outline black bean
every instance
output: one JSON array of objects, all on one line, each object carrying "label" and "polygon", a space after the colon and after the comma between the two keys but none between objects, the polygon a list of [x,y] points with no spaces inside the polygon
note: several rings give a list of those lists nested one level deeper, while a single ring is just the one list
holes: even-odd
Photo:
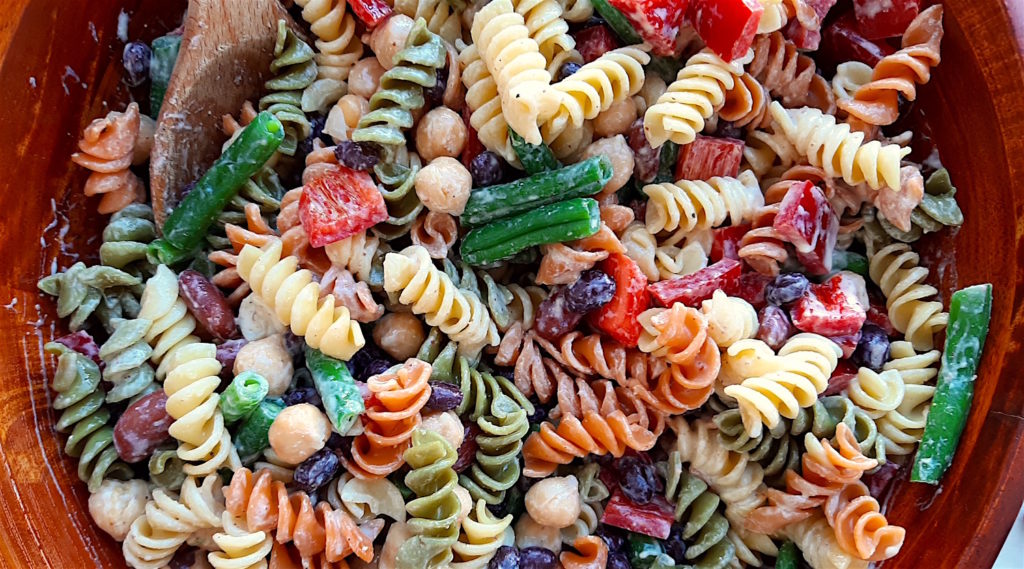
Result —
[{"label": "black bean", "polygon": [[557,569],[559,566],[558,558],[554,552],[544,547],[527,547],[520,550],[520,560],[519,564],[521,569]]},{"label": "black bean", "polygon": [[149,80],[149,74],[152,52],[149,46],[142,42],[135,41],[125,45],[122,56],[122,61],[126,72],[128,85],[132,87],[137,87]]},{"label": "black bean", "polygon": [[520,562],[519,551],[515,547],[503,545],[495,552],[495,554],[488,563],[487,569],[520,569]]},{"label": "black bean", "polygon": [[425,405],[426,408],[438,411],[447,411],[457,408],[462,402],[463,398],[463,394],[460,388],[450,383],[437,380],[428,381],[432,389],[430,397]]},{"label": "black bean", "polygon": [[317,391],[314,387],[305,386],[301,386],[295,388],[284,395],[282,399],[285,405],[288,406],[304,403],[308,403],[320,408],[323,407],[322,399]]},{"label": "black bean", "polygon": [[608,274],[596,269],[591,269],[582,273],[577,281],[566,288],[566,299],[569,310],[579,314],[585,314],[604,305],[613,298],[616,290],[616,283]]},{"label": "black bean", "polygon": [[627,498],[639,505],[648,504],[653,499],[657,489],[658,483],[653,465],[642,461],[634,457],[625,457],[615,462],[615,466],[619,476],[620,487]]},{"label": "black bean", "polygon": [[496,184],[501,181],[503,173],[503,166],[500,158],[494,153],[489,151],[485,151],[478,155],[471,161],[469,169],[473,180],[474,187],[484,187]]},{"label": "black bean", "polygon": [[339,143],[335,148],[335,155],[340,164],[349,168],[356,170],[369,170],[380,161],[380,157],[378,147],[370,143],[355,142],[346,140]]},{"label": "black bean", "polygon": [[294,483],[302,490],[311,494],[329,482],[337,474],[341,467],[340,459],[331,449],[321,449],[297,466],[294,472]]},{"label": "black bean", "polygon": [[861,337],[852,356],[853,361],[861,366],[869,368],[877,372],[881,370],[889,358],[891,345],[888,336],[882,328],[872,323],[865,323],[862,329]]},{"label": "black bean", "polygon": [[557,76],[557,81],[561,81],[577,72],[581,68],[580,64],[573,62],[565,62],[559,69]]},{"label": "black bean", "polygon": [[805,275],[798,273],[784,273],[779,275],[765,287],[765,298],[768,303],[781,306],[794,302],[802,297],[809,288],[810,283]]},{"label": "black bean", "polygon": [[678,563],[686,563],[686,555],[687,547],[684,541],[683,534],[684,526],[677,523],[672,525],[672,528],[668,538],[664,542],[666,553],[674,559]]},{"label": "black bean", "polygon": [[622,551],[609,552],[606,569],[632,569],[626,553]]}]

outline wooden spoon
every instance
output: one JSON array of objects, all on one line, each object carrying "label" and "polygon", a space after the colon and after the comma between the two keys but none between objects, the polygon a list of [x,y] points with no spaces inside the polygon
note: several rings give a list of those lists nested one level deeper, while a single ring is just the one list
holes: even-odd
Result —
[{"label": "wooden spoon", "polygon": [[161,227],[168,214],[181,198],[184,188],[203,174],[221,153],[221,147],[226,138],[220,127],[223,114],[238,114],[243,103],[260,95],[269,70],[277,35],[277,21],[283,18],[294,24],[278,0],[190,0],[183,35],[182,47],[159,115],[151,157],[151,189],[157,226]]}]

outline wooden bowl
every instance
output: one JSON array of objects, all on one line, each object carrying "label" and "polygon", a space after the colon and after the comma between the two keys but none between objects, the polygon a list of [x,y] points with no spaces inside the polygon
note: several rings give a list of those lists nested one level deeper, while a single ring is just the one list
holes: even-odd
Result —
[{"label": "wooden bowl", "polygon": [[[86,509],[87,491],[77,477],[75,461],[63,455],[64,437],[54,434],[49,383],[55,363],[40,352],[44,343],[62,332],[50,300],[36,291],[37,278],[80,259],[94,260],[102,221],[80,192],[87,174],[68,160],[83,126],[112,107],[121,109],[129,96],[121,77],[118,13],[130,15],[127,37],[149,39],[179,25],[185,1],[111,0],[0,0],[0,82],[6,99],[0,107],[0,155],[9,157],[7,173],[0,177],[0,240],[7,265],[0,276],[0,330],[6,339],[0,347],[0,488],[0,566],[74,568],[85,566],[124,567],[119,545],[93,526]],[[1016,219],[1024,216],[1024,193],[1013,192],[1024,176],[1024,66],[1020,57],[1024,40],[1024,3],[993,0],[948,0],[946,4],[946,30],[941,67],[921,95],[945,162],[956,180],[967,223],[958,233],[925,243],[925,254],[946,297],[953,288],[986,281],[995,284],[996,303],[971,417],[952,468],[939,488],[901,482],[889,504],[890,520],[909,529],[903,552],[886,567],[987,567],[994,561],[1024,496],[1024,390],[1017,376],[1024,357],[1024,230]]]}]

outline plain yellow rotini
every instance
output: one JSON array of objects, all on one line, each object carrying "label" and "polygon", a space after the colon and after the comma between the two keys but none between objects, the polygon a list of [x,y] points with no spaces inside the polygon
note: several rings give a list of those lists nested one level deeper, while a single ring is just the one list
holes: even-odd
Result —
[{"label": "plain yellow rotini", "polygon": [[761,466],[750,459],[748,454],[731,451],[723,445],[713,425],[707,420],[690,421],[682,417],[675,417],[669,422],[677,437],[673,450],[678,451],[682,462],[689,464],[689,470],[706,483],[725,505],[725,514],[744,549],[754,551],[771,556],[776,556],[778,552],[769,536],[744,531],[746,517],[765,502],[762,495],[764,472]]},{"label": "plain yellow rotini", "polygon": [[781,0],[759,0],[764,9],[757,30],[757,34],[765,34],[780,30],[787,25],[789,18],[787,9]]},{"label": "plain yellow rotini", "polygon": [[671,237],[662,243],[669,245],[676,244],[693,231],[721,226],[728,218],[734,226],[748,222],[756,211],[764,205],[764,198],[755,176],[749,171],[744,171],[738,178],[714,177],[707,181],[693,180],[680,180],[675,183],[649,184],[641,190],[649,197],[645,220],[647,231],[656,235],[664,231],[670,233]]},{"label": "plain yellow rotini", "polygon": [[885,441],[887,455],[899,456],[911,454],[922,438],[935,387],[926,383],[931,382],[937,374],[936,365],[940,358],[940,351],[934,350],[918,354],[908,341],[896,341],[891,344],[890,360],[882,367],[886,370],[898,373],[904,385],[904,398],[897,408],[876,421],[879,434]]},{"label": "plain yellow rotini", "polygon": [[706,120],[725,104],[725,93],[733,87],[737,78],[744,73],[743,67],[752,57],[752,52],[742,59],[730,63],[723,60],[706,48],[689,59],[667,91],[659,97],[657,103],[648,108],[644,116],[644,128],[648,142],[656,149],[669,140],[681,145],[692,143],[698,133],[704,130]]},{"label": "plain yellow rotini", "polygon": [[748,134],[743,152],[744,168],[750,168],[758,177],[763,177],[776,168],[788,168],[801,159],[800,154],[795,147],[783,133],[776,130],[755,130]]},{"label": "plain yellow rotini", "polygon": [[482,59],[476,45],[472,43],[460,52],[459,60],[463,69],[462,80],[466,88],[466,103],[471,112],[470,124],[477,132],[478,139],[489,150],[496,153],[511,164],[518,164],[518,158],[511,144],[508,133],[508,124],[502,111],[500,95],[495,81]]},{"label": "plain yellow rotini", "polygon": [[223,526],[223,532],[214,534],[213,540],[220,550],[208,554],[209,563],[215,569],[265,569],[267,565],[266,559],[272,548],[272,537],[264,531],[250,532],[246,529],[244,520],[239,519],[225,511],[222,518]]},{"label": "plain yellow rotini", "polygon": [[591,0],[558,0],[563,9],[563,17],[566,21],[574,23],[580,23],[585,22],[590,19],[594,12],[594,8]]},{"label": "plain yellow rotini", "polygon": [[461,524],[461,533],[458,541],[452,545],[454,559],[449,566],[452,569],[484,569],[500,547],[504,545],[512,545],[514,541],[514,534],[511,527],[512,515],[508,515],[500,519],[496,518],[488,509],[484,500],[480,499],[471,513]]},{"label": "plain yellow rotini", "polygon": [[774,370],[776,366],[776,355],[773,349],[761,340],[755,339],[746,339],[735,342],[722,355],[722,368],[719,378],[719,383],[723,386],[727,386],[737,384],[748,378],[764,375]]},{"label": "plain yellow rotini", "polygon": [[280,321],[291,328],[293,333],[304,338],[309,346],[329,356],[346,361],[366,343],[358,322],[352,319],[348,308],[336,304],[332,294],[320,299],[319,284],[313,281],[311,271],[298,268],[298,258],[291,256],[282,259],[282,243],[275,239],[262,249],[247,244],[239,254],[237,267],[239,274],[275,313]]},{"label": "plain yellow rotini", "polygon": [[730,296],[720,290],[716,290],[711,298],[702,302],[701,309],[707,319],[709,335],[721,348],[725,349],[742,340],[754,338],[758,332],[759,324],[756,311],[751,304],[741,298]]},{"label": "plain yellow rotini", "polygon": [[707,253],[699,242],[690,242],[681,247],[674,245],[664,245],[657,248],[655,254],[655,259],[660,279],[666,280],[691,274],[706,267],[708,263]]},{"label": "plain yellow rotini", "polygon": [[787,111],[777,102],[773,102],[769,109],[777,129],[781,130],[799,152],[814,166],[821,167],[829,176],[842,178],[846,183],[854,186],[864,183],[876,190],[887,187],[897,190],[901,189],[900,178],[901,160],[912,151],[896,144],[883,144],[878,141],[865,142],[865,134],[851,130],[850,124],[837,123],[835,116],[825,114],[820,110],[808,107]]},{"label": "plain yellow rotini", "polygon": [[806,561],[816,569],[867,569],[869,563],[856,558],[845,552],[840,546],[833,529],[822,514],[816,514],[809,518],[786,526],[782,530],[783,535],[794,542],[803,554]]},{"label": "plain yellow rotini", "polygon": [[573,74],[553,85],[552,90],[559,94],[559,106],[555,115],[543,125],[543,134],[545,141],[551,141],[567,128],[578,129],[582,127],[584,120],[592,120],[612,105],[638,93],[644,85],[645,75],[643,68],[650,60],[644,46],[632,46],[613,50],[605,53],[595,60],[584,65]]},{"label": "plain yellow rotini", "polygon": [[644,223],[637,221],[630,223],[620,237],[620,241],[623,245],[626,256],[634,261],[650,282],[657,282],[660,278],[660,273],[656,264],[657,243],[655,238],[647,229]]},{"label": "plain yellow rotini", "polygon": [[311,25],[311,30],[318,39],[315,43],[318,52],[314,59],[317,65],[318,79],[307,88],[303,96],[303,111],[329,107],[345,93],[345,82],[354,64],[361,58],[363,51],[363,43],[357,35],[355,18],[347,12],[345,0],[296,0],[295,3],[302,7],[302,18]]},{"label": "plain yellow rotini", "polygon": [[216,392],[220,385],[219,374],[222,366],[216,358],[216,346],[208,343],[194,343],[175,350],[168,358],[168,372],[164,382],[164,389],[167,396],[166,411],[174,420],[169,429],[169,434],[179,441],[178,456],[188,463],[183,467],[186,473],[192,475],[209,475],[225,465],[233,469],[240,467],[239,459],[219,407],[220,396]]},{"label": "plain yellow rotini", "polygon": [[832,90],[838,102],[840,102],[852,99],[858,89],[872,80],[873,68],[867,64],[857,61],[850,61],[838,65],[832,81]]},{"label": "plain yellow rotini", "polygon": [[[771,428],[777,425],[782,417],[795,418],[800,409],[812,406],[828,386],[828,381],[842,354],[840,348],[830,340],[817,334],[801,333],[789,339],[773,361],[765,363],[773,370],[767,373],[743,379],[741,383],[724,387],[725,394],[737,400],[744,426],[751,438],[760,436],[765,425]],[[740,342],[731,346],[729,353]]]},{"label": "plain yellow rotini", "polygon": [[903,401],[905,394],[905,386],[898,372],[891,370],[878,373],[868,368],[863,367],[858,370],[857,375],[848,387],[847,394],[850,400],[868,414],[872,419],[877,420],[896,409]]},{"label": "plain yellow rotini", "polygon": [[541,118],[553,114],[556,101],[550,90],[551,77],[546,68],[547,62],[540,50],[538,43],[531,38],[523,16],[516,13],[510,0],[494,0],[482,8],[474,18],[471,35],[482,59],[495,82],[505,120],[529,144],[540,144],[542,140],[538,125]]},{"label": "plain yellow rotini", "polygon": [[140,310],[138,318],[150,321],[151,325],[146,335],[146,341],[152,346],[153,350],[150,358],[153,363],[158,364],[157,377],[161,380],[167,373],[167,361],[172,352],[186,346],[200,341],[193,333],[197,325],[194,317],[189,313],[184,300],[180,298],[177,277],[166,265],[159,265],[154,276],[147,281],[140,303]]},{"label": "plain yellow rotini", "polygon": [[133,569],[159,569],[167,566],[177,549],[196,531],[220,527],[224,507],[220,476],[207,476],[199,487],[191,475],[184,480],[179,497],[160,489],[154,489],[153,499],[146,504],[145,512],[133,522],[122,547],[125,560]]},{"label": "plain yellow rotini", "polygon": [[428,29],[453,44],[462,38],[462,24],[459,11],[447,0],[394,0],[394,10],[413,19],[424,18],[427,24]]},{"label": "plain yellow rotini", "polygon": [[423,247],[413,245],[400,252],[387,253],[384,262],[384,289],[395,296],[401,304],[410,306],[414,313],[425,315],[427,325],[437,327],[459,346],[460,353],[476,355],[484,346],[497,346],[499,339],[498,330],[482,300],[471,292],[460,290],[445,273],[434,266],[429,254]]},{"label": "plain yellow rotini", "polygon": [[929,271],[919,265],[920,257],[907,244],[897,243],[881,249],[870,258],[869,275],[885,295],[888,314],[894,328],[903,334],[916,350],[925,351],[933,349],[935,335],[946,327],[949,315],[942,311],[942,302],[933,299],[938,292],[936,288],[924,283]]},{"label": "plain yellow rotini", "polygon": [[369,282],[372,276],[374,259],[380,247],[380,239],[364,231],[343,240],[326,245],[324,249],[333,266],[347,270],[363,282]]},{"label": "plain yellow rotini", "polygon": [[575,40],[569,33],[568,25],[563,18],[563,9],[557,0],[513,0],[515,11],[523,17],[530,37],[537,42],[541,54],[545,57],[549,74],[554,78],[563,64],[570,61],[581,63],[583,59],[575,49]]}]

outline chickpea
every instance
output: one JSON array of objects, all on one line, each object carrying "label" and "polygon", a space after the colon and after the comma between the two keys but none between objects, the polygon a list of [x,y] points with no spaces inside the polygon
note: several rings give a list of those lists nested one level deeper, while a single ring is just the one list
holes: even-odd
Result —
[{"label": "chickpea", "polygon": [[456,485],[453,491],[458,498],[460,503],[460,510],[458,519],[460,523],[468,517],[473,507],[473,500],[468,490],[460,485]]},{"label": "chickpea", "polygon": [[612,104],[607,110],[598,115],[594,121],[594,133],[596,136],[603,137],[613,136],[627,132],[631,125],[637,118],[637,106],[635,101],[631,98],[628,98]]},{"label": "chickpea", "polygon": [[590,144],[583,153],[583,159],[601,155],[606,156],[612,164],[613,170],[612,177],[602,190],[600,195],[604,195],[618,191],[627,183],[634,171],[634,155],[625,138],[622,134],[612,137],[599,139]]},{"label": "chickpea", "polygon": [[467,131],[464,121],[457,113],[446,107],[438,107],[429,111],[419,122],[416,129],[415,139],[417,151],[423,160],[431,161],[440,156],[457,157],[461,154],[465,146],[467,137]]},{"label": "chickpea", "polygon": [[313,405],[305,403],[290,406],[283,409],[273,422],[269,431],[269,444],[279,458],[289,464],[299,464],[324,447],[331,432],[331,426],[327,417]]},{"label": "chickpea", "polygon": [[351,69],[348,79],[348,92],[352,94],[368,100],[378,89],[381,75],[385,72],[385,68],[381,64],[376,57],[371,56],[358,61]]},{"label": "chickpea", "polygon": [[415,355],[423,343],[426,337],[423,325],[417,317],[410,313],[388,313],[378,320],[373,329],[373,340],[383,350],[398,361],[403,361]]},{"label": "chickpea", "polygon": [[250,342],[262,339],[275,334],[282,334],[286,331],[286,327],[280,321],[273,310],[256,294],[250,294],[240,303],[238,316],[236,320],[243,337]]},{"label": "chickpea", "polygon": [[236,376],[246,371],[255,372],[267,380],[269,387],[268,396],[275,397],[285,393],[292,382],[294,371],[291,355],[288,351],[283,334],[276,334],[256,341],[248,343],[239,350],[234,363],[233,372]]},{"label": "chickpea", "polygon": [[371,34],[370,45],[380,64],[384,69],[389,70],[395,66],[395,57],[405,46],[409,34],[414,24],[413,20],[407,16],[400,14],[396,14],[388,19],[384,24],[375,28]]},{"label": "chickpea", "polygon": [[137,479],[126,481],[108,479],[103,481],[98,490],[90,495],[88,502],[89,513],[97,525],[118,541],[123,541],[128,534],[131,524],[138,516],[143,514],[150,494],[148,485],[145,481]]},{"label": "chickpea", "polygon": [[565,477],[552,477],[541,480],[532,486],[526,494],[525,499],[526,510],[534,520],[543,525],[559,528],[564,528],[574,523],[579,517],[581,510],[581,501],[578,489],[578,482],[574,475]]},{"label": "chickpea", "polygon": [[458,216],[462,214],[469,197],[472,186],[472,176],[460,161],[450,157],[442,156],[432,161],[418,172],[415,178],[415,190],[417,195],[428,209],[442,213]]},{"label": "chickpea", "polygon": [[531,547],[543,547],[555,552],[561,551],[561,530],[555,527],[542,525],[536,522],[528,512],[521,516],[514,529],[515,537],[515,545],[520,548]]},{"label": "chickpea", "polygon": [[637,105],[638,111],[641,113],[645,112],[648,108],[656,103],[659,97],[667,91],[667,84],[659,77],[653,74],[646,77],[644,84],[639,93],[634,96],[634,101]]},{"label": "chickpea", "polygon": [[456,413],[452,411],[444,411],[446,412],[424,410],[422,413],[422,419],[421,428],[438,433],[453,446],[454,449],[458,450],[464,441],[465,431],[461,421]]}]

